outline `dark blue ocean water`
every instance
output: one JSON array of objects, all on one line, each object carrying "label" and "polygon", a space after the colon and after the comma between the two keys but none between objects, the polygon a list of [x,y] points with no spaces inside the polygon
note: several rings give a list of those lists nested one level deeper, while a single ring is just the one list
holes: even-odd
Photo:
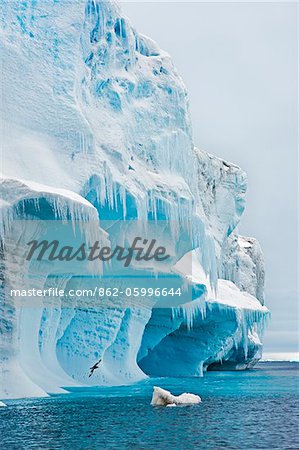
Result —
[{"label": "dark blue ocean water", "polygon": [[[299,449],[298,426],[299,407],[298,363],[260,363],[255,369],[243,372],[210,372],[200,379],[191,378],[179,379],[152,379],[129,386],[113,388],[98,388],[78,389],[68,395],[49,398],[11,401],[7,408],[0,408],[0,449],[7,449],[166,449],[293,449]],[[203,402],[199,405],[170,408],[150,406],[153,385],[161,386],[177,394],[187,391],[201,395]]]}]

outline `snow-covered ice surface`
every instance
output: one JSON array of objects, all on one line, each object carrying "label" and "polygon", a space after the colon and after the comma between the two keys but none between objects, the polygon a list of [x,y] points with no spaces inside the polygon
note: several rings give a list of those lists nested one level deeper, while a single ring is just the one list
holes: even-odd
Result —
[{"label": "snow-covered ice surface", "polygon": [[[169,56],[149,38],[138,33],[114,2],[94,0],[61,1],[39,0],[32,2],[9,0],[2,2],[1,23],[1,48],[3,83],[1,107],[3,148],[1,194],[1,233],[3,241],[1,271],[5,281],[2,287],[0,305],[0,399],[66,392],[63,387],[95,384],[122,384],[139,380],[147,375],[200,376],[207,369],[233,368],[238,369],[249,367],[261,357],[261,340],[268,312],[263,303],[264,264],[261,249],[255,239],[238,236],[236,229],[245,206],[246,175],[239,167],[194,148],[186,89]],[[164,239],[173,248],[171,265],[143,268],[143,273],[175,273],[185,284],[197,288],[197,295],[189,302],[169,308],[154,308],[153,302],[146,306],[105,308],[80,308],[76,298],[66,306],[58,302],[54,308],[47,307],[43,298],[32,308],[19,306],[9,292],[20,281],[27,288],[29,267],[22,256],[13,252],[10,241],[29,241],[28,229],[23,225],[28,218],[76,223],[80,223],[79,232],[87,241],[121,238],[125,241],[131,232],[127,222],[134,221],[145,229],[154,221],[167,223]],[[60,277],[49,269],[39,277],[39,287],[44,287],[51,277],[62,288],[76,281],[72,272]],[[92,377],[88,377],[89,369],[98,359],[102,361]],[[102,221],[114,219],[115,228],[106,228]],[[41,231],[38,227],[30,232],[35,236]],[[70,239],[77,240],[74,232],[70,232]]]}]

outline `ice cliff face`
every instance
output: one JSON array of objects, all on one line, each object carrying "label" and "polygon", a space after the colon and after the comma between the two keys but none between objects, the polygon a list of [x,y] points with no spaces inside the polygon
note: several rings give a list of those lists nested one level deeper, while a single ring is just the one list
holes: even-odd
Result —
[{"label": "ice cliff face", "polygon": [[[39,0],[32,2],[10,0],[3,3],[1,42],[3,73],[3,177],[1,183],[2,286],[0,309],[0,365],[1,369],[0,398],[40,396],[64,391],[63,386],[94,384],[117,384],[135,381],[147,375],[200,376],[205,369],[226,367],[243,368],[250,366],[260,357],[262,336],[267,310],[263,305],[264,264],[260,247],[254,239],[237,236],[236,227],[244,208],[246,177],[242,169],[194,148],[185,87],[169,56],[150,39],[136,32],[115,3],[96,0],[61,1]],[[81,286],[74,272],[30,265],[16,249],[16,244],[44,234],[38,224],[45,219],[62,223],[71,222],[74,227],[68,231],[68,239],[74,243],[82,237],[86,240],[127,240],[133,229],[147,229],[154,222],[164,222],[163,238],[172,249],[172,262],[158,267],[144,266],[139,274],[176,274],[180,283],[192,287],[192,301],[162,309],[152,300],[146,305],[124,307],[121,302],[113,307],[82,306],[76,297],[67,304],[56,298],[54,307],[41,297],[36,304],[20,303],[9,293],[14,286],[32,287],[29,274],[35,273],[39,286]],[[89,378],[87,369],[101,358],[100,368]],[[25,221],[40,219],[29,231]],[[117,275],[117,268],[112,265],[109,270]]]}]

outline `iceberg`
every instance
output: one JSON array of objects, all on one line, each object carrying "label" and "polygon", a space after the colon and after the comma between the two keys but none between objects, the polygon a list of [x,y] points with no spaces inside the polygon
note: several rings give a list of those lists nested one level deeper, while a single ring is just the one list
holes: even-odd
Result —
[{"label": "iceberg", "polygon": [[[0,399],[46,396],[53,393],[67,393],[67,386],[113,385],[131,383],[149,376],[202,376],[206,370],[250,368],[261,357],[263,333],[269,312],[264,304],[264,263],[261,249],[256,239],[238,236],[237,227],[245,206],[246,174],[238,167],[194,147],[186,88],[169,55],[148,37],[138,33],[116,3],[104,0],[50,1],[21,2],[10,0],[1,11],[1,51],[3,64],[2,139],[3,144],[1,190],[1,236],[0,353]],[[25,290],[34,286],[42,290],[52,286],[75,291],[93,287],[103,274],[127,288],[130,277],[121,280],[118,264],[92,266],[84,261],[79,264],[84,277],[78,278],[78,267],[70,266],[67,272],[59,265],[29,262],[24,255],[24,244],[33,239],[53,236],[54,231],[67,239],[72,248],[79,242],[129,242],[133,236],[157,234],[169,250],[170,257],[166,262],[149,261],[129,269],[132,280],[144,279],[150,285],[166,278],[192,294],[164,307],[151,296],[129,304],[122,293],[112,305],[106,297],[103,304],[83,302],[80,296],[51,298],[38,297],[33,305],[29,297],[21,300],[11,292],[19,285]],[[88,369],[101,359],[101,363],[90,378]]]},{"label": "iceberg", "polygon": [[197,395],[188,393],[184,393],[178,396],[173,396],[170,392],[159,387],[154,386],[153,394],[151,402],[151,406],[168,406],[185,405],[198,404],[201,402],[201,398]]}]

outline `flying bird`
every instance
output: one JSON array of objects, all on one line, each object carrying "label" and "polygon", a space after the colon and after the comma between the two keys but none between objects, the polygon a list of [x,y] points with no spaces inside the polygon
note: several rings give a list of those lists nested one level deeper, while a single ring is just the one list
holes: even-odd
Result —
[{"label": "flying bird", "polygon": [[101,361],[101,358],[99,361],[95,363],[91,368],[90,366],[90,372],[89,377],[91,377],[96,369],[98,369],[99,365]]}]

